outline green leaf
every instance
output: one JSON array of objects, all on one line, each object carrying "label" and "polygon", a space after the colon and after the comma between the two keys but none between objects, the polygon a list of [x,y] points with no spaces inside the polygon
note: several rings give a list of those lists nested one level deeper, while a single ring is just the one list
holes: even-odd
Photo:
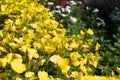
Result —
[{"label": "green leaf", "polygon": [[8,80],[7,73],[0,73],[0,80]]}]

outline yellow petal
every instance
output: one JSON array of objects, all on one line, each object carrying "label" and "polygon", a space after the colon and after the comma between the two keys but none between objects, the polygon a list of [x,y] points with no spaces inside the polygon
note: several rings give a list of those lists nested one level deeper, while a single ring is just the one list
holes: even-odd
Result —
[{"label": "yellow petal", "polygon": [[87,32],[87,34],[92,35],[95,33],[90,29],[88,29]]},{"label": "yellow petal", "polygon": [[95,50],[98,50],[100,48],[100,44],[98,43],[96,43]]},{"label": "yellow petal", "polygon": [[120,68],[118,67],[117,66],[116,70],[120,75]]},{"label": "yellow petal", "polygon": [[0,47],[0,51],[5,52],[7,51],[4,47]]},{"label": "yellow petal", "polygon": [[[37,50],[32,48],[26,50],[28,51],[28,57],[30,61],[36,53],[37,54]],[[39,57],[37,55],[35,56]]]},{"label": "yellow petal", "polygon": [[23,80],[19,77],[16,77],[16,80]]},{"label": "yellow petal", "polygon": [[60,57],[62,58],[58,59],[57,63],[59,67],[63,69],[64,68],[67,66],[68,66],[69,62],[69,59],[68,58],[64,58]]},{"label": "yellow petal", "polygon": [[7,54],[6,58],[8,63],[10,63],[12,60],[12,53],[8,53],[10,54]]},{"label": "yellow petal", "polygon": [[44,71],[39,71],[38,74],[38,78],[41,80],[50,80],[49,76],[48,78],[48,73]]},{"label": "yellow petal", "polygon": [[5,58],[0,58],[0,67],[2,65],[3,68],[5,68],[7,63],[7,59]]},{"label": "yellow petal", "polygon": [[60,59],[60,56],[58,55],[53,55],[52,57],[51,55],[50,61],[54,63],[55,64],[57,64],[58,59]]},{"label": "yellow petal", "polygon": [[22,51],[22,52],[26,52],[27,48],[27,46],[23,45],[22,47],[21,45],[21,48],[18,49]]},{"label": "yellow petal", "polygon": [[79,75],[80,74],[76,71],[73,71],[70,76],[74,78],[77,78]]},{"label": "yellow petal", "polygon": [[25,77],[28,78],[32,77],[36,74],[35,73],[30,71],[25,73]]},{"label": "yellow petal", "polygon": [[44,64],[46,61],[46,59],[43,59],[39,61],[38,66],[40,66],[44,65]]},{"label": "yellow petal", "polygon": [[1,11],[5,11],[7,6],[8,5],[1,5]]},{"label": "yellow petal", "polygon": [[11,61],[11,67],[15,72],[19,73],[23,73],[26,69],[26,65],[24,64],[22,64],[22,60],[20,59],[13,59],[15,60]]}]

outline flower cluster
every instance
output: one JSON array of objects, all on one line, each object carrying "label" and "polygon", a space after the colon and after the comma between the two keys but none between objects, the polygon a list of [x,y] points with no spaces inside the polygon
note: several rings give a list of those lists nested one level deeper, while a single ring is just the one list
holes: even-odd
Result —
[{"label": "flower cluster", "polygon": [[81,25],[80,21],[87,23],[87,22],[83,20],[88,20],[88,23],[92,23],[90,20],[94,18],[96,18],[96,13],[100,11],[99,10],[95,8],[94,9],[90,8],[88,4],[92,1],[88,0],[83,0],[79,1],[73,0],[58,0],[57,2],[53,1],[52,2],[48,1],[46,3],[48,10],[52,12],[56,18],[56,20],[62,23],[63,25],[64,23],[64,26],[68,28],[69,26],[70,28],[72,24],[77,23],[75,24],[80,23]]},{"label": "flower cluster", "polygon": [[100,57],[97,53],[98,49],[100,48],[100,44],[99,43],[95,43],[93,37],[94,33],[90,28],[86,31],[80,30],[80,33],[76,35],[73,35],[70,37],[65,36],[66,32],[66,30],[61,24],[56,21],[55,20],[53,16],[50,12],[48,12],[46,8],[38,3],[34,0],[5,0],[0,2],[0,15],[3,19],[0,24],[2,25],[0,31],[0,79],[5,80],[22,80],[26,79],[31,80],[47,80],[76,79],[74,80],[86,79],[85,75],[90,73],[93,69],[93,67],[96,68],[97,66],[98,61]]}]

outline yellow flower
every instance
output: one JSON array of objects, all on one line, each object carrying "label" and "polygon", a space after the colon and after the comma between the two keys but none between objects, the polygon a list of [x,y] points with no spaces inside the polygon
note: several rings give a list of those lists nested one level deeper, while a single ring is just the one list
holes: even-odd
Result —
[{"label": "yellow flower", "polygon": [[68,67],[69,61],[69,59],[60,57],[57,62],[58,66],[62,69],[64,69],[67,65]]},{"label": "yellow flower", "polygon": [[18,48],[20,46],[16,43],[13,42],[9,43],[10,47],[12,47],[14,49]]},{"label": "yellow flower", "polygon": [[33,57],[35,58],[39,58],[39,55],[37,54],[37,50],[32,48],[28,49],[27,48],[28,53],[28,57],[30,61]]},{"label": "yellow flower", "polygon": [[21,78],[17,77],[16,76],[16,80],[23,80]]},{"label": "yellow flower", "polygon": [[38,66],[40,66],[44,65],[44,64],[46,61],[46,59],[43,59],[39,61]]},{"label": "yellow flower", "polygon": [[25,73],[25,77],[28,78],[32,77],[36,74],[35,73],[30,71]]},{"label": "yellow flower", "polygon": [[[42,44],[41,44],[38,42],[33,42],[34,49],[35,48],[40,49],[42,46],[43,48]],[[24,48],[23,47],[23,49],[24,49]]]},{"label": "yellow flower", "polygon": [[55,64],[57,64],[57,62],[60,58],[60,56],[58,55],[53,55],[52,57],[51,55],[50,61],[54,63]]},{"label": "yellow flower", "polygon": [[72,48],[78,48],[78,46],[79,44],[74,41],[70,43],[69,47]]},{"label": "yellow flower", "polygon": [[38,27],[36,23],[32,24],[31,25],[32,28],[37,28]]},{"label": "yellow flower", "polygon": [[61,69],[62,73],[63,74],[67,77],[69,77],[69,75],[67,73],[70,68],[70,66],[67,66]]},{"label": "yellow flower", "polygon": [[54,76],[49,75],[51,76],[49,76],[50,80],[56,80],[52,77]]},{"label": "yellow flower", "polygon": [[26,52],[27,50],[27,46],[23,45],[22,47],[21,45],[21,48],[18,49],[22,51],[22,52]]},{"label": "yellow flower", "polygon": [[11,53],[7,54],[6,58],[8,63],[10,64],[13,59],[22,59],[22,56],[19,54],[14,53]]},{"label": "yellow flower", "polygon": [[59,78],[54,78],[54,80],[62,80]]},{"label": "yellow flower", "polygon": [[8,63],[10,63],[12,60],[12,53],[8,53],[10,54],[7,54],[6,58]]},{"label": "yellow flower", "polygon": [[120,80],[118,78],[112,77],[99,76],[95,76],[88,75],[84,76],[83,76],[81,80]]},{"label": "yellow flower", "polygon": [[80,30],[80,35],[83,35],[84,37],[85,34],[83,30]]},{"label": "yellow flower", "polygon": [[54,52],[56,49],[53,45],[49,45],[51,46],[45,46],[45,52],[49,53],[49,54]]},{"label": "yellow flower", "polygon": [[89,64],[93,65],[96,69],[97,68],[98,62],[96,61],[89,61]]},{"label": "yellow flower", "polygon": [[100,48],[100,44],[98,43],[96,43],[95,50],[98,50]]},{"label": "yellow flower", "polygon": [[5,52],[7,51],[4,47],[0,47],[0,51]]},{"label": "yellow flower", "polygon": [[78,54],[78,52],[72,52],[71,54],[70,52],[70,57],[72,61],[76,61],[82,57],[80,56],[82,55]]},{"label": "yellow flower", "polygon": [[7,60],[6,58],[0,58],[0,66],[3,66],[1,67],[6,68]]},{"label": "yellow flower", "polygon": [[79,66],[80,64],[81,63],[77,60],[78,61],[73,61],[72,64],[74,66]]},{"label": "yellow flower", "polygon": [[93,41],[93,39],[87,39],[88,44],[91,45]]},{"label": "yellow flower", "polygon": [[69,75],[73,78],[75,79],[73,80],[81,80],[82,76],[83,78],[83,73],[81,72],[76,71],[72,71],[71,75]]},{"label": "yellow flower", "polygon": [[118,67],[117,66],[116,70],[120,75],[120,68]]},{"label": "yellow flower", "polygon": [[80,64],[79,60],[81,57],[80,53],[79,55],[78,52],[73,52],[71,53],[70,54],[71,62],[73,66],[79,66]]},{"label": "yellow flower", "polygon": [[28,36],[30,40],[31,39],[35,37],[35,35],[34,30],[30,29],[28,29],[28,31],[27,38]]},{"label": "yellow flower", "polygon": [[15,60],[11,61],[11,67],[15,72],[19,73],[23,73],[26,69],[26,68],[25,64],[22,64],[22,59],[13,59]]},{"label": "yellow flower", "polygon": [[60,57],[57,62],[58,66],[61,68],[62,74],[63,74],[67,77],[69,77],[67,74],[67,73],[70,68],[70,66],[68,66],[69,62],[69,59]]},{"label": "yellow flower", "polygon": [[113,78],[115,75],[115,74],[112,70],[111,75]]},{"label": "yellow flower", "polygon": [[21,23],[21,19],[18,18],[18,20],[17,18],[15,24],[18,25],[22,24]]},{"label": "yellow flower", "polygon": [[89,63],[90,64],[94,66],[95,67],[97,67],[98,61],[100,58],[101,57],[97,54],[91,53],[89,53],[87,58]]},{"label": "yellow flower", "polygon": [[83,73],[87,74],[87,69],[84,65],[80,65],[80,69]]},{"label": "yellow flower", "polygon": [[38,75],[39,80],[50,80],[49,76],[48,78],[48,73],[44,71],[40,71],[39,70]]},{"label": "yellow flower", "polygon": [[22,59],[22,56],[19,54],[13,53],[12,56],[12,58],[17,59]]},{"label": "yellow flower", "polygon": [[70,68],[70,66],[68,66],[69,62],[69,59],[67,58],[63,58],[58,55],[55,55],[51,57],[50,60],[52,62],[57,65],[61,68],[62,74],[66,75],[68,78],[67,72]]},{"label": "yellow flower", "polygon": [[14,38],[14,41],[19,44],[22,44],[23,42],[23,38],[19,38],[18,40],[18,38]]},{"label": "yellow flower", "polygon": [[7,6],[8,5],[1,5],[1,10],[4,11],[6,10]]},{"label": "yellow flower", "polygon": [[86,68],[88,72],[92,72],[94,70],[89,66],[87,67]]},{"label": "yellow flower", "polygon": [[85,58],[80,60],[80,65],[83,65],[87,63],[87,59]]},{"label": "yellow flower", "polygon": [[67,50],[72,50],[72,47],[68,47],[71,45],[67,43],[64,44],[66,45],[64,45]]},{"label": "yellow flower", "polygon": [[84,44],[81,46],[85,49],[89,48],[89,45],[88,44]]},{"label": "yellow flower", "polygon": [[87,32],[87,34],[92,35],[95,33],[90,29],[88,29]]},{"label": "yellow flower", "polygon": [[73,71],[70,76],[73,78],[77,78],[79,75],[80,74],[76,71]]}]

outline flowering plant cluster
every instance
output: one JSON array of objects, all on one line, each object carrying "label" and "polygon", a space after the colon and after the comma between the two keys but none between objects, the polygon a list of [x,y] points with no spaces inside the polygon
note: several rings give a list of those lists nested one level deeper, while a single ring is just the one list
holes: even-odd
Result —
[{"label": "flowering plant cluster", "polygon": [[[100,58],[100,57],[97,53],[101,45],[93,40],[94,33],[90,28],[84,31],[85,30],[80,30],[78,34],[71,35],[70,37],[66,36],[66,30],[63,26],[63,25],[56,21],[51,12],[48,12],[46,8],[38,3],[36,0],[5,0],[0,2],[0,18],[2,19],[0,22],[0,79],[3,80],[72,80],[70,79],[79,80],[94,79],[94,77],[88,75],[93,74],[95,74],[93,72],[94,68],[97,68],[98,62]],[[115,77],[105,78],[107,77],[100,77],[96,76],[96,78],[104,79],[108,80],[109,79],[115,79]],[[120,72],[120,70],[118,67],[118,72]]]},{"label": "flowering plant cluster", "polygon": [[[50,12],[51,10],[57,21],[62,23],[67,30],[66,36],[70,36],[73,34],[77,34],[82,29],[91,28],[94,30],[95,36],[96,37],[97,35],[97,40],[101,45],[101,50],[100,48],[99,53],[101,57],[101,58],[99,62],[98,67],[95,71],[96,74],[99,75],[105,75],[110,76],[112,71],[115,71],[116,73],[116,68],[120,66],[119,63],[119,43],[118,35],[120,34],[119,32],[120,32],[118,27],[119,27],[119,12],[119,8],[114,8],[117,10],[113,11],[112,15],[109,16],[114,20],[112,21],[106,18],[105,19],[104,21],[103,17],[107,17],[108,16],[103,16],[105,15],[100,13],[106,12],[105,13],[105,14],[110,11],[107,9],[110,8],[108,4],[106,4],[106,1],[102,0],[95,1],[95,0],[60,0],[50,0],[46,1],[38,0],[39,1],[42,3],[44,3]],[[100,6],[102,5],[108,5],[108,8],[106,6],[104,9],[106,10],[102,10],[101,10],[103,7],[101,8]],[[92,6],[98,6],[99,10]],[[107,1],[108,3],[111,1]],[[118,20],[115,20],[116,19],[114,18],[118,19]],[[117,43],[117,48],[116,46]],[[99,18],[98,16],[99,14]],[[117,36],[116,34],[117,32]],[[113,37],[114,35],[114,39]],[[112,4],[111,5],[112,7]]]},{"label": "flowering plant cluster", "polygon": [[[73,29],[77,28],[77,30],[84,29],[85,27],[88,28],[87,24],[88,25],[90,26],[88,27],[93,27],[93,25],[95,25],[97,15],[96,14],[98,11],[99,10],[95,8],[93,9],[89,7],[87,6],[89,6],[88,1],[90,4],[90,0],[76,1],[78,0],[67,0],[51,1],[52,0],[48,1],[47,0],[46,4],[45,4],[48,9],[48,10],[52,12],[56,18],[56,20],[62,23],[63,25],[64,23],[64,27],[67,28],[74,26],[72,25],[76,26],[78,26]],[[87,23],[86,21],[87,19]],[[79,29],[78,27],[79,25]]]}]

